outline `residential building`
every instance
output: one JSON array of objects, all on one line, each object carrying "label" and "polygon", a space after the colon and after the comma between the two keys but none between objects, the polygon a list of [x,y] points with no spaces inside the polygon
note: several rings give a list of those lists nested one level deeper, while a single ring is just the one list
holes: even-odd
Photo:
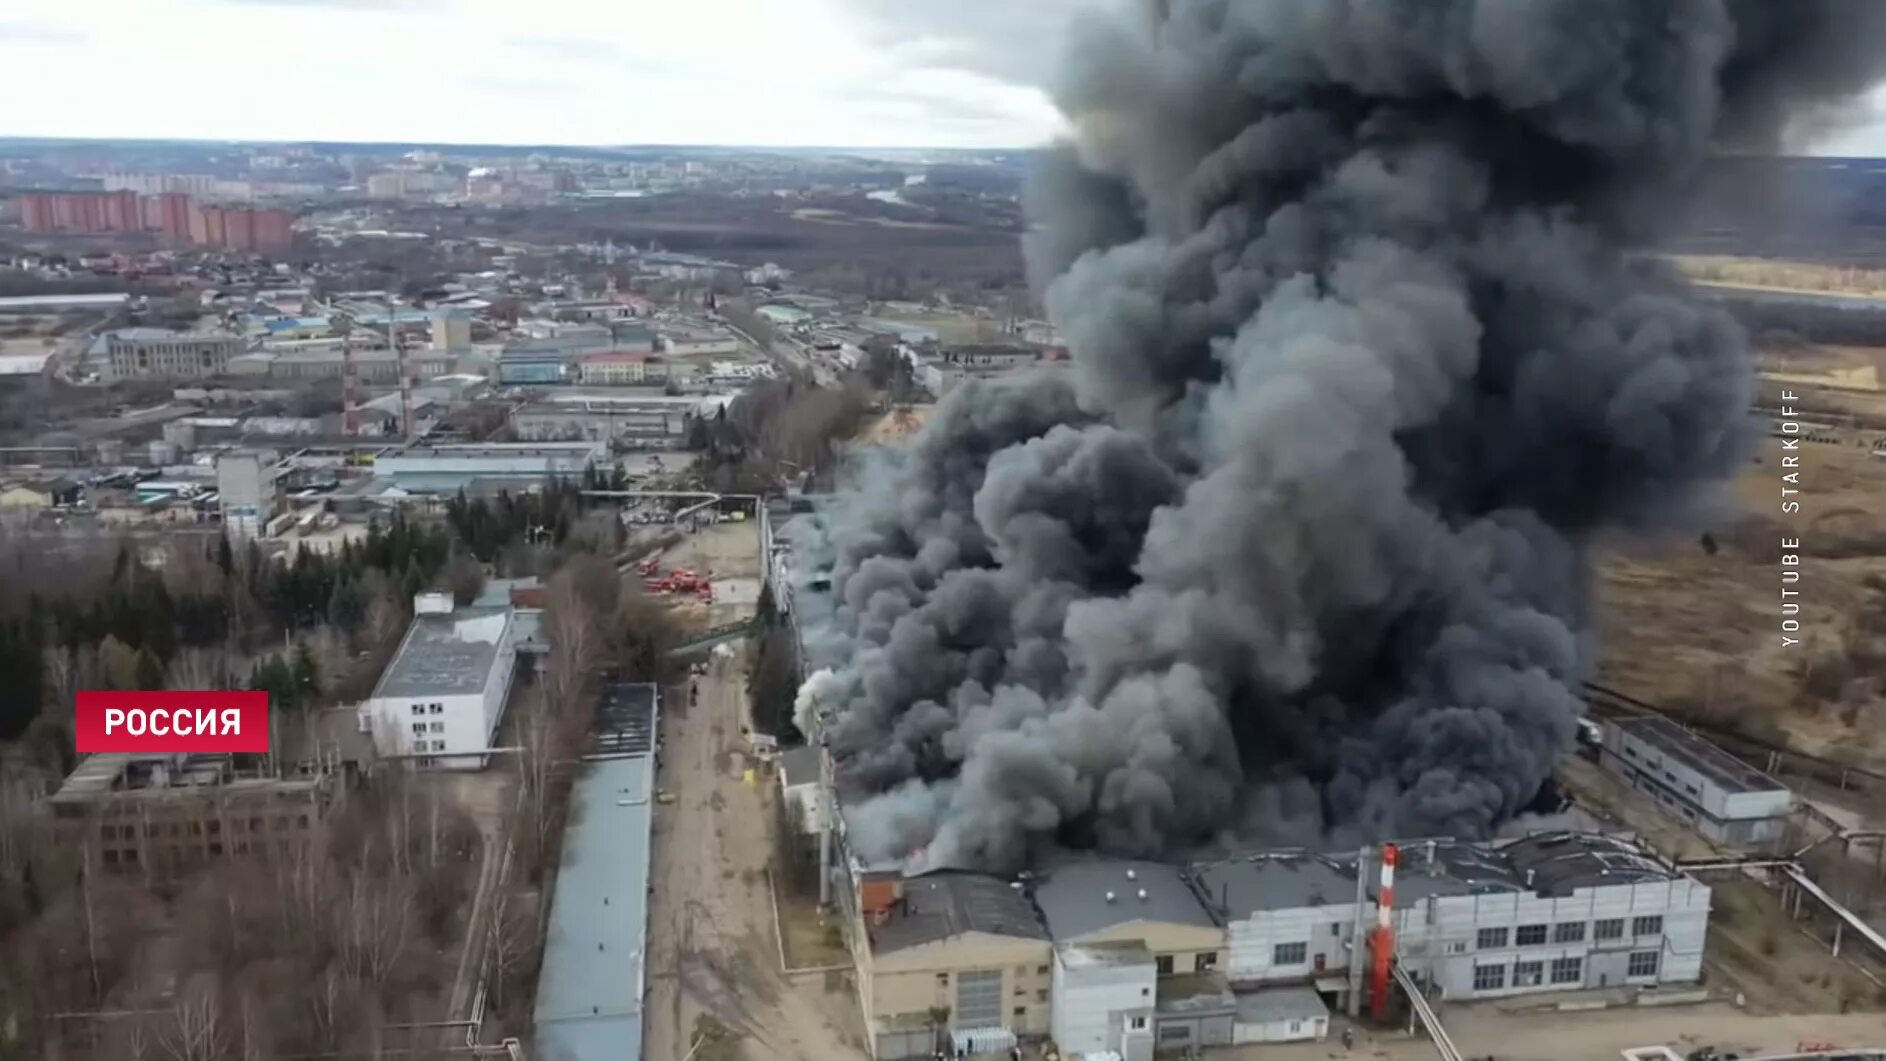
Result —
[{"label": "residential building", "polygon": [[824,811],[822,798],[821,749],[811,744],[786,750],[779,757],[779,778],[782,795],[786,805],[803,832],[816,834],[824,829]]},{"label": "residential building", "polygon": [[954,1055],[1011,1049],[1020,1037],[1037,1037],[1049,1033],[1050,949],[1046,928],[1019,885],[979,873],[940,871],[898,881],[888,899],[866,910],[852,935],[861,1007],[866,1019],[873,1056],[881,1061],[933,1057],[940,1049]]},{"label": "residential building", "polygon": [[114,381],[141,379],[201,379],[224,374],[231,358],[240,355],[245,349],[245,340],[238,336],[202,333],[183,333],[155,328],[132,328],[106,334],[104,348],[108,378]]},{"label": "residential building", "polygon": [[1781,841],[1793,803],[1792,792],[1775,779],[1731,755],[1708,740],[1659,715],[1607,720],[1600,755],[1601,764],[1656,801],[1665,812],[1681,819],[1715,842],[1760,847]]},{"label": "residential building", "polygon": [[[1699,979],[1710,889],[1626,840],[1596,834],[1550,833],[1496,845],[1441,841],[1404,845],[1396,873],[1393,924],[1399,962],[1443,999],[1493,998],[1538,992],[1693,983]],[[1375,868],[1348,857],[1275,852],[1196,865],[1193,872],[1227,929],[1226,976],[1238,985],[1304,984],[1343,999],[1348,991],[1350,961],[1367,962],[1368,945],[1354,935],[1376,921]],[[1360,910],[1356,903],[1358,872],[1366,885]]]},{"label": "residential building", "polygon": [[286,777],[239,772],[231,756],[96,754],[85,757],[56,793],[46,799],[54,826],[63,843],[86,848],[103,868],[169,877],[214,858],[252,854],[283,854],[298,849],[314,838],[339,792],[332,774],[319,763]]},{"label": "residential building", "polygon": [[507,605],[454,608],[450,593],[422,593],[415,598],[415,615],[397,651],[359,713],[361,730],[370,734],[379,755],[411,757],[422,767],[478,770],[486,764],[517,666],[515,609]]},{"label": "residential building", "polygon": [[63,232],[85,234],[135,232],[143,230],[143,217],[137,194],[129,191],[104,192],[27,192],[20,196],[21,225],[25,231],[33,233]]}]

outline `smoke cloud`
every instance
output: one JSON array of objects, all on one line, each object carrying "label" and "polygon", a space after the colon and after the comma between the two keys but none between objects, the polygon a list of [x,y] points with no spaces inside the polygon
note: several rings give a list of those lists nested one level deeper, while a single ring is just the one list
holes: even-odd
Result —
[{"label": "smoke cloud", "polygon": [[1586,553],[1595,532],[1663,527],[1742,462],[1751,365],[1733,323],[1627,263],[1713,147],[1775,145],[1793,118],[1864,90],[1886,58],[1886,6],[1862,0],[1775,4],[1757,0],[1173,0],[1169,21],[1095,17],[1079,24],[1056,98],[1077,133],[1042,160],[1028,196],[1030,272],[1074,356],[1067,370],[959,388],[907,450],[866,468],[829,507],[807,548],[833,602],[806,635],[819,671],[800,693],[802,722],[821,718],[849,793],[851,842],[868,859],[924,852],[928,864],[1012,868],[1060,845],[1150,856],[1233,836],[1296,842],[1394,835],[1486,835],[1521,809],[1572,744],[1590,652]]}]

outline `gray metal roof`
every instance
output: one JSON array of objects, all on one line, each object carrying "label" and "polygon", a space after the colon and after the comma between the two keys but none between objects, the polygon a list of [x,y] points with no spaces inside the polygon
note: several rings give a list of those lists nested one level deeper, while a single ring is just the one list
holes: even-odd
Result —
[{"label": "gray metal roof", "polygon": [[458,609],[448,614],[416,614],[393,660],[389,663],[373,693],[376,698],[468,694],[482,690],[496,660],[497,647],[512,616],[510,607],[474,607]]},{"label": "gray metal roof", "polygon": [[534,1015],[536,1056],[581,1061],[639,1061],[642,1055],[647,901],[651,812],[648,796],[653,774],[647,756],[590,761],[574,787],[572,808],[552,904]]},{"label": "gray metal roof", "polygon": [[1213,927],[1217,924],[1185,878],[1180,866],[1138,860],[1070,861],[1053,868],[1035,885],[1034,897],[1055,940],[1073,940],[1124,923],[1147,921]]},{"label": "gray metal roof", "polygon": [[1786,791],[1786,786],[1763,772],[1743,762],[1708,740],[1661,716],[1647,715],[1640,717],[1617,719],[1608,722],[1623,733],[1653,747],[1669,758],[1689,768],[1728,793],[1768,791]]},{"label": "gray metal roof", "polygon": [[1674,879],[1681,875],[1674,869],[1632,842],[1602,834],[1565,832],[1532,836],[1507,844],[1499,850],[1522,881],[1530,879],[1529,889],[1541,895],[1568,896],[1579,888]]},{"label": "gray metal roof", "polygon": [[869,928],[873,951],[882,954],[975,932],[1046,941],[1049,936],[1039,916],[1022,891],[1001,878],[963,871],[940,871],[904,880],[902,900],[891,908],[888,920]]},{"label": "gray metal roof", "polygon": [[1237,1023],[1259,1023],[1281,1020],[1305,1020],[1328,1016],[1327,1007],[1313,988],[1306,985],[1267,989],[1237,996]]},{"label": "gray metal roof", "polygon": [[[1443,840],[1441,841],[1401,843],[1395,884],[1396,904],[1402,906],[1437,896],[1502,893],[1522,890],[1521,877],[1498,851],[1486,845]],[[1379,872],[1379,862],[1372,862],[1373,872]]]},{"label": "gray metal roof", "polygon": [[1236,1000],[1224,975],[1213,972],[1183,974],[1169,977],[1159,982],[1155,1007],[1160,1014],[1198,1017],[1216,1014],[1229,1014],[1235,1011]]},{"label": "gray metal roof", "polygon": [[656,700],[656,686],[651,683],[620,683],[607,687],[602,691],[591,728],[588,753],[589,757],[604,757],[625,755],[646,755],[653,750]]},{"label": "gray metal roof", "polygon": [[786,786],[790,787],[817,782],[820,778],[819,748],[807,745],[786,750],[779,755],[780,770]]},{"label": "gray metal roof", "polygon": [[1225,916],[1240,920],[1257,911],[1302,908],[1341,903],[1354,903],[1356,890],[1354,859],[1343,865],[1330,858],[1302,852],[1285,852],[1196,864],[1193,869],[1207,897]]}]

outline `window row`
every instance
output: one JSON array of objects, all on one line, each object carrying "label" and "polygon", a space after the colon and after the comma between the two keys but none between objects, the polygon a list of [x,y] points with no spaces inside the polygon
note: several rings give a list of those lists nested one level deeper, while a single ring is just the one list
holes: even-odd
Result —
[{"label": "window row", "polygon": [[[1519,960],[1510,967],[1512,986],[1516,988],[1539,987],[1548,982],[1552,985],[1582,985],[1584,973],[1584,958],[1575,956],[1555,958],[1549,962]],[[1475,964],[1471,983],[1475,992],[1501,991],[1508,986],[1509,966],[1503,964]],[[1629,979],[1655,977],[1660,969],[1660,952],[1652,950],[1632,952],[1628,957],[1626,974]]]},{"label": "window row", "polygon": [[[1549,943],[1561,944],[1580,943],[1586,939],[1587,922],[1562,922],[1553,925],[1537,924],[1518,926],[1511,934],[1513,945],[1520,947],[1541,946]],[[1599,920],[1590,923],[1591,936],[1594,941],[1618,940],[1624,937],[1625,920],[1621,918]],[[1509,930],[1505,927],[1478,929],[1476,940],[1477,950],[1504,949],[1508,944]],[[1657,936],[1663,932],[1663,919],[1661,915],[1647,915],[1633,918],[1630,925],[1632,937]]]},{"label": "window row", "polygon": [[442,714],[444,709],[443,703],[435,702],[426,704],[415,703],[410,706],[410,715],[419,716],[428,714],[435,715]]}]

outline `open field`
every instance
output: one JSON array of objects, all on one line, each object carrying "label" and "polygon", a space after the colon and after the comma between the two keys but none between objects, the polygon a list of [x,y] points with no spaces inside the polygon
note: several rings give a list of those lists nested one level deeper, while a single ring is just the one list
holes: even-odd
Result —
[{"label": "open field", "polygon": [[[1599,682],[1661,705],[1807,752],[1863,766],[1886,765],[1886,702],[1881,685],[1886,666],[1886,461],[1869,453],[1876,431],[1843,425],[1833,432],[1836,443],[1804,442],[1797,451],[1799,468],[1784,468],[1782,441],[1764,437],[1755,462],[1738,478],[1701,540],[1685,536],[1648,544],[1637,542],[1600,550],[1598,597],[1601,646]],[[1800,643],[1789,647],[1782,642],[1781,542],[1793,537],[1800,543]],[[1886,414],[1886,396],[1840,394],[1861,415]],[[1782,512],[1783,487],[1799,489],[1800,513]],[[1818,354],[1843,367],[1853,361],[1838,350]],[[1831,392],[1794,388],[1811,401],[1827,400]],[[1798,482],[1783,482],[1787,473],[1798,473]]]},{"label": "open field", "polygon": [[1886,296],[1886,270],[1796,261],[1721,255],[1680,255],[1672,257],[1681,272],[1699,282],[1760,290],[1789,291],[1870,296]]}]

